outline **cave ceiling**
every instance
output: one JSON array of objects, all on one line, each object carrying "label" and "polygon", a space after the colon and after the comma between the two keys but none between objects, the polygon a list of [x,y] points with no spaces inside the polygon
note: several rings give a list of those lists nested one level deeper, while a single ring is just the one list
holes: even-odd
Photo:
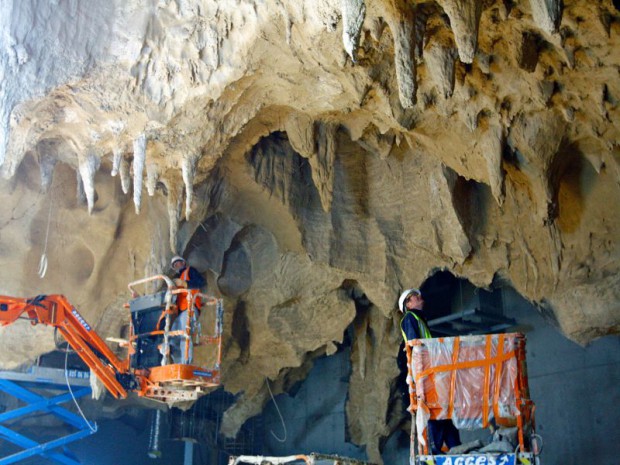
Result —
[{"label": "cave ceiling", "polygon": [[[419,285],[436,270],[446,270],[481,287],[508,284],[533,303],[568,337],[582,344],[620,329],[619,233],[620,229],[620,15],[617,2],[572,0],[456,0],[176,1],[8,0],[0,3],[0,260],[1,294],[28,296],[46,292],[66,294],[104,336],[117,336],[123,321],[127,282],[166,270],[171,253],[184,253],[208,278],[210,291],[226,298],[224,382],[228,391],[244,393],[223,426],[230,435],[267,400],[264,377],[274,380],[279,391],[307,372],[310,357],[335,351],[345,329],[354,321],[352,389],[374,380],[373,405],[388,400],[399,336],[393,311],[400,290]],[[3,330],[0,345],[12,348],[4,363],[16,364],[54,345],[46,334],[25,329],[18,337]],[[391,427],[367,413],[348,418],[354,441],[367,445],[371,459],[377,460],[378,441]],[[366,401],[362,389],[349,397],[351,411]],[[42,253],[49,259],[44,279],[37,276]],[[361,298],[370,304],[364,316],[355,311]]]}]

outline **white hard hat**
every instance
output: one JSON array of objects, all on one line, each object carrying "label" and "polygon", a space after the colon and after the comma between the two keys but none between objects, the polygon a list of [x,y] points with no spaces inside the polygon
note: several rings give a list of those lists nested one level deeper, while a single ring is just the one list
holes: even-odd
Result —
[{"label": "white hard hat", "polygon": [[185,262],[184,258],[178,255],[176,255],[172,257],[170,264],[171,267],[173,267],[173,266],[176,262],[181,261]]},{"label": "white hard hat", "polygon": [[405,290],[401,295],[398,302],[399,310],[404,313],[405,303],[408,297],[412,294],[422,295],[419,289],[415,288],[410,288],[412,289]]}]

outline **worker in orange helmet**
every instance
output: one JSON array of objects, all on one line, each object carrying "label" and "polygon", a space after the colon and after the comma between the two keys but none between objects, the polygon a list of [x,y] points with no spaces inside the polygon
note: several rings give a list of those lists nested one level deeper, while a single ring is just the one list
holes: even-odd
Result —
[{"label": "worker in orange helmet", "polygon": [[[405,290],[400,296],[398,304],[400,312],[404,314],[400,322],[400,328],[406,345],[408,340],[432,337],[426,320],[423,315],[424,301],[421,290],[414,288]],[[441,449],[445,442],[447,448],[452,448],[461,444],[459,432],[450,418],[440,420],[429,420],[428,424],[428,428],[432,442],[432,452],[434,455],[441,454]],[[409,375],[407,375],[407,383],[412,382]]]},{"label": "worker in orange helmet", "polygon": [[[194,308],[196,312],[194,316],[197,320],[202,304],[201,299],[197,295],[206,284],[204,277],[193,267],[189,266],[183,257],[176,255],[171,260],[170,265],[175,274],[174,282],[177,287],[189,289],[191,294],[195,296],[193,300]],[[171,327],[171,331],[185,330],[188,322],[189,314],[187,311],[189,307],[189,301],[187,293],[177,294],[177,306],[179,313]],[[193,345],[190,339],[189,352],[185,357],[184,345],[185,339],[182,337],[174,337],[171,346],[171,353],[173,360],[177,363],[190,364],[192,360],[193,350]]]}]

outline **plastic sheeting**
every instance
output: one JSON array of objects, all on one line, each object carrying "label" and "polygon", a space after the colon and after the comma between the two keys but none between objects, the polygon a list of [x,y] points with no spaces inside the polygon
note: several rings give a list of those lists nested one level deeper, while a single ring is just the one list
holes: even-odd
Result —
[{"label": "plastic sheeting", "polygon": [[417,411],[417,426],[419,438],[423,442],[422,432],[426,426],[428,419],[445,419],[450,418],[458,429],[470,429],[486,427],[492,419],[498,424],[509,426],[515,425],[520,414],[518,406],[527,395],[527,380],[525,372],[525,345],[524,336],[515,333],[507,334],[428,339],[409,340],[411,376],[416,383],[409,386],[416,391],[412,398],[412,409]]}]

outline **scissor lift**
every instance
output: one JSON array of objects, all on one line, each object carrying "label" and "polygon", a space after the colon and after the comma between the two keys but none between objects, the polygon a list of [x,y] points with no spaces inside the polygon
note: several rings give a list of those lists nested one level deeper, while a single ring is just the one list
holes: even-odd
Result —
[{"label": "scissor lift", "polygon": [[[95,433],[97,429],[97,424],[87,422],[84,418],[59,405],[89,395],[91,391],[87,372],[71,370],[72,377],[66,382],[69,377],[65,370],[57,369],[46,369],[40,370],[35,366],[27,372],[16,372],[6,371],[0,372],[0,391],[12,396],[24,404],[20,407],[0,414],[0,438],[12,444],[14,448],[22,449],[0,458],[0,465],[9,465],[36,456],[40,456],[55,463],[66,465],[79,465],[80,463],[65,446]],[[41,442],[16,431],[20,421],[34,415],[40,415],[41,413],[51,415],[71,428],[73,432],[45,442]],[[55,431],[63,431],[65,428],[54,428]],[[68,383],[73,384],[73,388]]]}]

